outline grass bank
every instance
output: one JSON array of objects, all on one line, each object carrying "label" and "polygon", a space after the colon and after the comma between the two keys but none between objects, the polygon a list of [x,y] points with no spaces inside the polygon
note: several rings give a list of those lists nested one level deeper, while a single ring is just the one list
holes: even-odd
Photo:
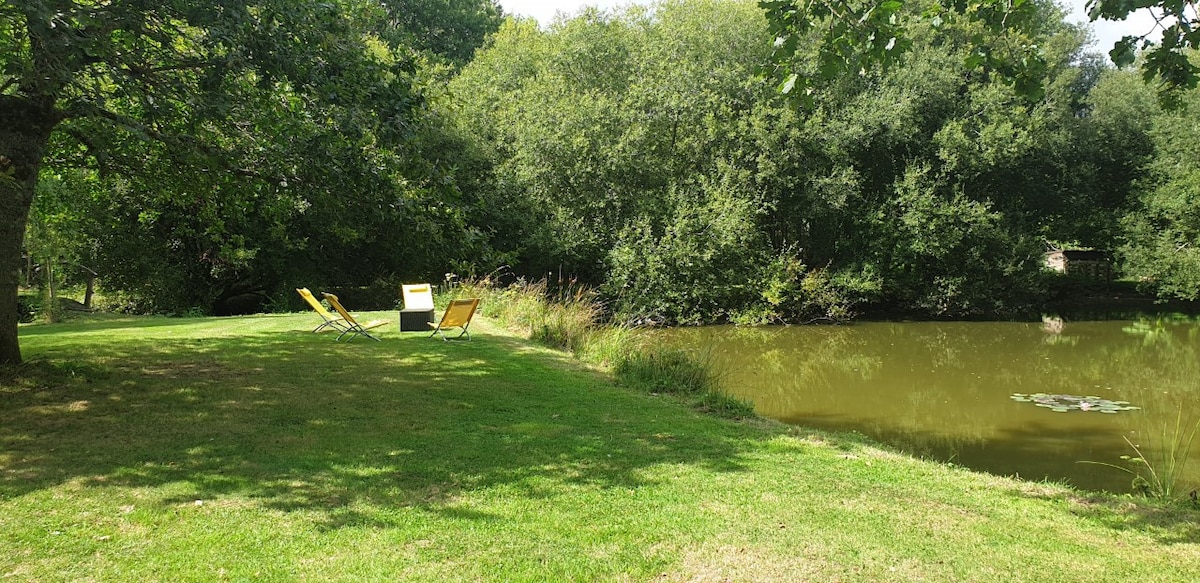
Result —
[{"label": "grass bank", "polygon": [[673,399],[614,385],[608,376],[580,366],[564,353],[533,345],[485,318],[472,325],[474,341],[450,343],[395,329],[395,312],[363,315],[391,319],[394,325],[379,330],[382,342],[335,343],[329,334],[310,334],[315,314],[199,319],[114,318],[22,327],[21,338],[29,365],[0,379],[0,580],[7,581],[583,581],[1200,581],[1200,513],[984,475],[904,457],[851,436],[824,434],[757,421],[730,421],[681,406]]},{"label": "grass bank", "polygon": [[592,289],[572,284],[556,286],[559,291],[549,292],[547,281],[531,282],[520,280],[508,286],[500,286],[486,279],[464,282],[446,296],[482,298],[481,310],[523,338],[569,352],[577,359],[613,373],[619,383],[657,394],[670,395],[681,403],[704,412],[731,419],[744,419],[754,417],[753,404],[726,394],[721,387],[721,373],[707,355],[661,345],[643,330],[606,321],[605,307]]}]

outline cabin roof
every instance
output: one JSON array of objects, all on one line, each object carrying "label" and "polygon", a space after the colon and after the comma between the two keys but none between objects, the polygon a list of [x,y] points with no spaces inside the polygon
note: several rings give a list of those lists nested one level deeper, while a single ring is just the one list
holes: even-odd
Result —
[{"label": "cabin roof", "polygon": [[1047,252],[1047,255],[1052,255],[1060,252],[1067,261],[1111,261],[1111,256],[1107,251],[1099,250],[1061,250]]}]

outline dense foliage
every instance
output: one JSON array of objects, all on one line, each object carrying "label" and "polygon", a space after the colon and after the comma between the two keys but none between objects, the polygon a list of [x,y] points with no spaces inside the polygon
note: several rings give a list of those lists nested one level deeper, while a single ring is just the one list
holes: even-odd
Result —
[{"label": "dense foliage", "polygon": [[1009,83],[964,64],[974,38],[990,31],[971,20],[914,30],[914,46],[887,72],[842,77],[834,90],[814,95],[814,109],[797,111],[755,72],[772,50],[763,14],[747,2],[662,2],[653,11],[589,12],[544,31],[527,22],[510,22],[452,84],[461,124],[488,142],[499,182],[512,195],[544,211],[526,229],[528,272],[563,270],[603,285],[620,312],[632,318],[678,322],[840,319],[864,308],[952,317],[1006,314],[1034,305],[1043,291],[1041,264],[1046,238],[1067,238],[1095,246],[1111,245],[1139,151],[1113,150],[1089,119],[1088,92],[1096,79],[1096,65],[1081,54],[1083,31],[1063,24],[1057,7],[1039,4],[1037,38],[1045,48],[1044,98],[1031,106]]},{"label": "dense foliage", "polygon": [[[331,3],[234,2],[209,14],[181,1],[144,14],[128,1],[94,6],[81,2],[55,14],[51,7],[4,8],[28,22],[26,29],[6,28],[4,40],[18,49],[5,65],[7,97],[14,101],[51,100],[48,118],[53,124],[34,224],[71,222],[72,236],[50,240],[33,233],[29,247],[42,263],[62,255],[101,273],[108,289],[121,291],[139,308],[168,311],[221,309],[228,299],[241,297],[255,306],[296,280],[315,286],[405,276],[425,278],[447,264],[442,250],[457,248],[453,257],[487,258],[489,250],[471,209],[484,206],[472,177],[467,148],[426,105],[429,92],[497,26],[500,12],[492,2],[454,2],[454,10],[430,11],[425,22],[405,6],[371,2]],[[64,79],[60,87],[41,88],[29,80],[40,46],[69,40],[72,34],[95,44],[55,63]],[[61,22],[45,31],[38,27],[42,21]]]},{"label": "dense foliage", "polygon": [[[520,276],[572,280],[595,286],[622,320],[677,323],[842,320],[862,313],[962,317],[1008,315],[1034,308],[1048,296],[1042,253],[1052,244],[1116,250],[1127,272],[1164,297],[1196,298],[1200,291],[1193,110],[1160,110],[1155,88],[1083,51],[1086,32],[1064,22],[1051,1],[1025,1],[1019,35],[984,18],[906,19],[903,43],[886,68],[848,71],[828,65],[811,28],[781,48],[770,20],[752,0],[674,0],[612,12],[589,10],[546,26],[504,18],[492,0],[290,2],[230,0],[209,11],[182,0],[142,11],[140,1],[21,3],[0,0],[0,122],[0,191],[10,198],[0,230],[25,231],[25,243],[0,250],[6,272],[21,272],[24,285],[51,288],[95,275],[108,304],[139,311],[228,313],[295,306],[293,287],[379,289],[369,308],[390,307],[397,283],[505,270]],[[801,108],[780,92],[768,65],[783,47],[800,71],[823,75]],[[1037,66],[1005,72],[1002,66],[1036,44]],[[931,14],[921,2],[903,4],[904,15]]]},{"label": "dense foliage", "polygon": [[[921,0],[759,0],[766,12],[775,41],[771,64],[782,91],[802,103],[812,105],[811,93],[848,73],[895,66],[920,34],[913,31],[925,25],[936,27],[966,21],[988,33],[969,35],[963,65],[1003,79],[1021,96],[1037,102],[1044,97],[1043,75],[1050,62],[1042,44],[1044,5],[1036,0],[952,0],[944,3]],[[1160,102],[1177,107],[1184,90],[1195,88],[1200,80],[1200,68],[1189,59],[1188,50],[1200,49],[1200,17],[1193,2],[1170,0],[1087,0],[1085,7],[1090,20],[1122,21],[1135,12],[1148,13],[1155,22],[1139,35],[1128,35],[1116,41],[1107,54],[1117,66],[1133,65],[1139,59],[1144,80],[1158,85]],[[803,52],[807,58],[796,58]]]},{"label": "dense foliage", "polygon": [[1188,300],[1200,300],[1200,157],[1197,153],[1196,142],[1197,130],[1200,126],[1200,96],[1192,93],[1187,108],[1163,113],[1152,118],[1149,134],[1155,155],[1147,161],[1145,177],[1138,182],[1136,207],[1125,218],[1127,237],[1122,249],[1127,275],[1163,296]]}]

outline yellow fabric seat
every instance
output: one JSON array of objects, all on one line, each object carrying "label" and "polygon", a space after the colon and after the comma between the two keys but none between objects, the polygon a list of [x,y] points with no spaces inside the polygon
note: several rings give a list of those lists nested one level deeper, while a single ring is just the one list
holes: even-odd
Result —
[{"label": "yellow fabric seat", "polygon": [[368,330],[375,327],[381,326],[387,323],[386,321],[374,321],[365,326],[357,322],[353,316],[343,307],[336,295],[328,293],[323,293],[324,297],[337,312],[345,323],[346,327],[343,331],[337,338],[338,341],[349,335],[348,341],[359,335],[379,341],[380,339],[370,334]]},{"label": "yellow fabric seat", "polygon": [[439,323],[428,323],[434,329],[430,336],[441,335],[444,340],[449,340],[442,331],[454,328],[461,328],[461,333],[453,338],[459,338],[465,335],[467,340],[471,340],[468,331],[468,327],[480,302],[479,298],[451,300]]},{"label": "yellow fabric seat", "polygon": [[305,288],[296,288],[296,290],[305,300],[322,318],[323,322],[311,331],[315,333],[327,328],[335,329],[340,332],[345,331],[346,325],[343,319],[332,314],[316,299],[309,289]]}]

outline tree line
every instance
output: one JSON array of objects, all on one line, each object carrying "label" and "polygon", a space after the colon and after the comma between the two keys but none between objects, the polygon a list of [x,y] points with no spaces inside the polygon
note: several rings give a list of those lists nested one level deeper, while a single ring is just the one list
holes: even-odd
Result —
[{"label": "tree line", "polygon": [[[818,42],[789,44],[788,69],[820,80],[782,94],[777,73],[780,44],[789,42],[756,3],[736,0],[673,0],[611,12],[589,10],[546,26],[505,16],[491,0],[281,2],[273,0],[48,3],[0,1],[0,196],[0,269],[5,275],[3,362],[19,361],[15,322],[17,286],[51,284],[46,268],[30,279],[32,265],[59,265],[56,277],[94,273],[103,296],[135,311],[213,312],[236,298],[257,298],[256,308],[290,307],[295,287],[373,286],[394,291],[399,283],[494,272],[537,278],[552,274],[596,286],[621,320],[681,324],[716,322],[799,322],[885,312],[944,317],[1004,316],[1036,309],[1051,291],[1041,260],[1048,243],[1111,250],[1122,273],[1162,297],[1200,297],[1200,162],[1194,154],[1196,92],[1182,90],[1177,107],[1163,109],[1158,87],[1086,50],[1087,35],[1049,1],[1025,2],[1020,36],[973,18],[907,20],[902,52],[887,67],[834,67]],[[978,59],[980,45],[1016,59],[1036,45],[1038,66],[1007,73],[1003,58]],[[908,2],[893,11],[924,15],[934,3]]]}]

